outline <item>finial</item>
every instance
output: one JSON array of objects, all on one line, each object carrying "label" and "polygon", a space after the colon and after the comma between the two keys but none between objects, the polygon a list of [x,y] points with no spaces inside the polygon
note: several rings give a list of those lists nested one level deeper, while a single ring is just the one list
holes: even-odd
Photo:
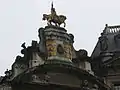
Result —
[{"label": "finial", "polygon": [[108,24],[105,24],[105,27],[108,27]]},{"label": "finial", "polygon": [[105,24],[105,27],[102,33],[100,34],[102,35],[106,33],[107,33],[108,24]]}]

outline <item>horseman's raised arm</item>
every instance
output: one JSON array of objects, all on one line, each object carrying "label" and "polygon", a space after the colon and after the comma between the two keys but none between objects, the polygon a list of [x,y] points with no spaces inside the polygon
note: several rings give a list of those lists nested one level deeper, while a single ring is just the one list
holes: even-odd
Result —
[{"label": "horseman's raised arm", "polygon": [[56,15],[56,12],[54,6],[53,8],[53,3],[52,1],[51,8],[51,15],[54,15],[52,16]]},{"label": "horseman's raised arm", "polygon": [[51,4],[51,11],[53,8],[53,1]]}]

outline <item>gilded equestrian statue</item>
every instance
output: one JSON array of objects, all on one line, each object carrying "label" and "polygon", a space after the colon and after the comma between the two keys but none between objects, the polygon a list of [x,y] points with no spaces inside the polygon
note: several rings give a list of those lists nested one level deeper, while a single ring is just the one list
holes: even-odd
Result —
[{"label": "gilded equestrian statue", "polygon": [[63,23],[65,28],[66,25],[65,20],[67,19],[66,16],[62,15],[57,15],[55,9],[54,7],[53,9],[53,4],[52,2],[51,9],[51,14],[47,15],[48,14],[43,14],[43,20],[47,20],[47,24],[50,25],[52,25],[53,22],[55,25],[55,26],[59,26],[59,28],[62,23]]}]

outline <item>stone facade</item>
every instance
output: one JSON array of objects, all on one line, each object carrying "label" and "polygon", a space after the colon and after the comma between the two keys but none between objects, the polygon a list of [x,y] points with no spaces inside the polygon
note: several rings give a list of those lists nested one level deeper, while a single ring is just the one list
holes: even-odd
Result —
[{"label": "stone facade", "polygon": [[[41,87],[41,90],[48,90],[47,87],[52,88],[53,90],[59,87],[59,89],[63,89],[78,90],[88,90],[92,89],[94,85],[98,85],[96,86],[101,90],[108,90],[109,87],[101,80],[96,76],[94,74],[91,68],[90,62],[92,58],[88,57],[87,52],[86,50],[81,49],[78,51],[75,50],[73,46],[74,39],[72,34],[68,34],[64,28],[53,26],[48,26],[46,27],[41,29],[41,27],[39,30],[39,34],[40,41],[38,44],[36,41],[32,41],[32,45],[27,47],[26,47],[24,42],[21,46],[24,48],[20,51],[23,55],[23,57],[19,56],[17,56],[15,61],[12,66],[12,70],[7,70],[6,72],[6,76],[1,79],[1,87],[7,87],[2,85],[5,83],[8,83],[12,90],[36,90]],[[5,90],[9,90],[9,89],[5,89]],[[40,30],[44,30],[42,31],[40,31]]]},{"label": "stone facade", "polygon": [[114,90],[119,90],[120,88],[120,69],[119,71],[120,65],[119,57],[120,53],[120,47],[119,42],[120,44],[120,37],[119,39],[120,33],[120,28],[119,24],[118,26],[110,26],[106,25],[105,30],[104,28],[103,32],[99,38],[98,42],[91,56],[92,58],[92,63],[91,61],[93,70],[96,73],[94,74],[98,76],[103,79],[104,79],[104,82],[110,87]]},{"label": "stone facade", "polygon": [[[25,42],[20,46],[24,49],[21,50],[21,54],[23,54],[23,56],[17,56],[15,61],[12,66],[12,69],[10,70],[5,71],[5,76],[1,77],[0,80],[0,90],[39,90],[37,89],[44,90],[110,90],[111,86],[109,84],[113,79],[114,77],[101,77],[94,68],[94,66],[96,59],[94,56],[99,56],[99,51],[97,54],[95,49],[93,53],[91,57],[89,57],[87,51],[83,49],[77,50],[76,51],[73,45],[74,41],[74,35],[71,34],[67,32],[67,30],[59,25],[57,24],[61,24],[64,23],[65,25],[65,22],[61,21],[58,20],[61,19],[66,16],[60,15],[59,16],[55,14],[55,10],[52,4],[52,11],[55,15],[51,17],[51,15],[45,15],[44,14],[44,18],[46,18],[45,16],[49,16],[47,18],[49,24],[45,27],[40,28],[38,31],[38,35],[40,40],[39,42],[33,40],[31,46],[25,46]],[[106,51],[108,48],[107,39],[105,34],[104,36],[100,38],[100,44],[104,46],[100,46],[101,50]],[[107,53],[103,55],[108,55],[107,59],[112,55]],[[55,22],[54,21],[54,17],[58,18],[56,22]],[[55,24],[56,25],[52,25],[51,22],[54,22]],[[118,43],[118,39],[115,39],[117,43]],[[91,65],[92,63],[93,67],[91,69]],[[100,68],[100,70],[97,68],[98,71],[102,70]],[[118,61],[118,58],[115,60]],[[53,21],[49,21],[49,20],[49,19]]]}]

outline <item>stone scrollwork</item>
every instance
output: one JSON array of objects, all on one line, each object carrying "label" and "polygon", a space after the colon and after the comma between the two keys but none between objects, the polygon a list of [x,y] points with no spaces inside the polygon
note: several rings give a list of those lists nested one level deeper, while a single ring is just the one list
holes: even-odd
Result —
[{"label": "stone scrollwork", "polygon": [[81,48],[78,52],[77,50],[77,57],[79,58],[84,57],[88,57],[88,52],[86,50],[82,49]]},{"label": "stone scrollwork", "polygon": [[74,35],[73,34],[69,34],[70,40],[71,38],[71,43],[74,43]]},{"label": "stone scrollwork", "polygon": [[39,48],[40,52],[45,53],[46,53],[45,40],[46,40],[45,37],[44,32],[44,28],[41,28],[37,31],[39,32],[39,36],[38,34],[40,40],[39,44]]},{"label": "stone scrollwork", "polygon": [[40,78],[42,77],[38,75],[32,75],[32,80],[33,82],[44,83],[48,83],[50,78],[50,76],[46,74],[45,73],[44,78]]}]

